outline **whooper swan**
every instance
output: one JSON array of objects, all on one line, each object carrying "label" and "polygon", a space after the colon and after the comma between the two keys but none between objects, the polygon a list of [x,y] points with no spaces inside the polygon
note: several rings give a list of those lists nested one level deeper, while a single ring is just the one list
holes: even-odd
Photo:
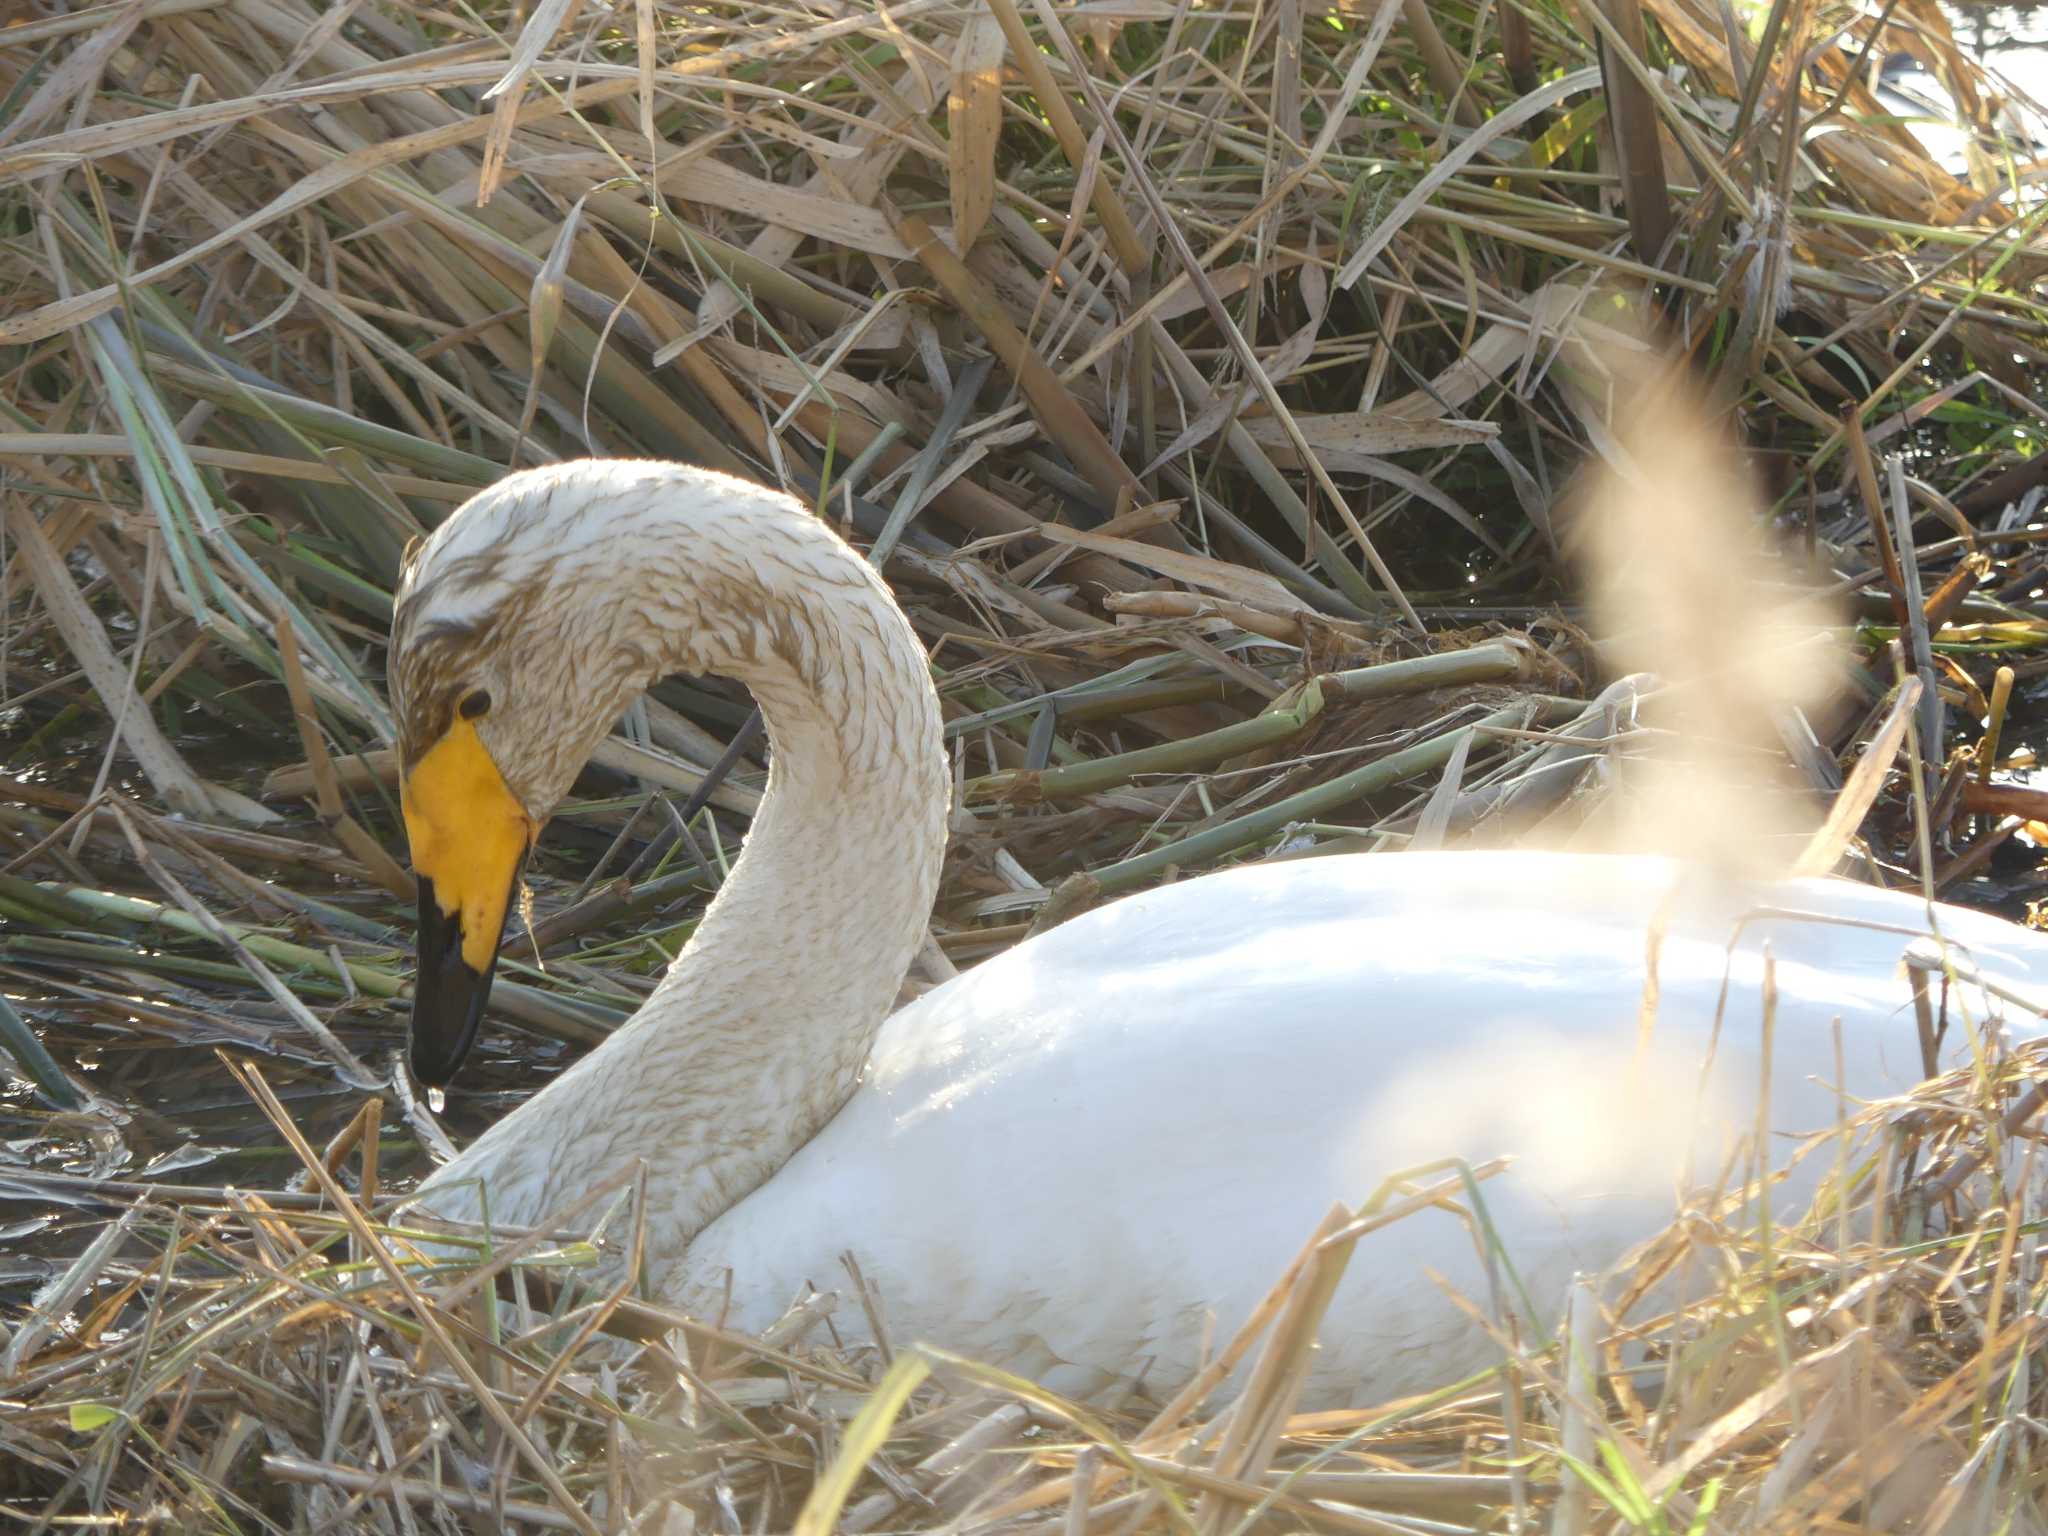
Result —
[{"label": "whooper swan", "polygon": [[[1734,1135],[1757,1124],[1763,944],[1777,958],[1770,1124],[1788,1133],[1836,1123],[1835,1019],[1852,1101],[1896,1093],[1921,1077],[1921,1048],[1901,956],[1931,929],[1926,905],[1845,882],[1812,880],[1733,890],[1658,858],[1472,852],[1334,857],[1244,867],[1134,895],[1071,921],[890,1012],[930,915],[946,836],[950,780],[938,705],[920,644],[883,583],[828,527],[788,497],[702,469],[595,460],[515,473],[467,503],[420,548],[397,599],[392,674],[422,920],[411,1060],[424,1082],[445,1083],[472,1044],[523,857],[597,743],[649,683],[674,671],[734,676],[758,698],[774,748],[767,790],[741,856],[683,953],[631,1022],[432,1176],[422,1193],[433,1211],[506,1223],[532,1225],[639,1158],[647,1162],[649,1270],[665,1300],[758,1330],[811,1282],[832,1289],[854,1253],[898,1339],[922,1338],[1083,1390],[1141,1366],[1168,1389],[1195,1369],[1206,1339],[1243,1319],[1334,1201],[1361,1201],[1391,1172],[1445,1157],[1517,1159],[1483,1189],[1489,1215],[1535,1306],[1553,1317],[1573,1270],[1598,1268],[1665,1223],[1685,1173],[1718,1174]],[[1428,1210],[1364,1238],[1327,1316],[1311,1397],[1387,1397],[1496,1360],[1498,1350],[1446,1300],[1430,1269],[1473,1298],[1488,1294],[1481,1259],[1459,1218]],[[2048,979],[2048,940],[1978,913],[1934,907],[1941,936],[1989,982],[2021,990]],[[1661,1008],[1638,1056],[1648,921],[1662,910]],[[1981,1029],[1998,1005],[1976,984],[1950,998]]]}]

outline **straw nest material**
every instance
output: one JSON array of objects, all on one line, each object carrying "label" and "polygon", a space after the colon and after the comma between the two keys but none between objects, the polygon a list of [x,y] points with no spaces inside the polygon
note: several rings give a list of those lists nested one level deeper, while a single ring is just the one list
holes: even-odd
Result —
[{"label": "straw nest material", "polygon": [[[1460,1298],[1500,1343],[1500,1366],[1427,1396],[1339,1411],[1293,1412],[1319,1316],[1359,1234],[1440,1205],[1462,1211],[1480,1242],[1486,1168],[1406,1185],[1360,1213],[1335,1212],[1199,1380],[1171,1396],[1075,1404],[990,1368],[905,1344],[838,1348],[832,1314],[861,1284],[811,1298],[759,1338],[576,1284],[604,1245],[629,1258],[636,1234],[615,1226],[592,1241],[507,1233],[469,1259],[427,1261],[375,1178],[309,1146],[260,1076],[246,1082],[303,1162],[318,1197],[72,1183],[67,1196],[120,1209],[5,1349],[7,1503],[17,1514],[91,1508],[125,1529],[413,1529],[481,1520],[520,1530],[1240,1530],[1256,1523],[1342,1533],[1437,1533],[1507,1529],[1733,1531],[2041,1529],[2041,1179],[2027,1122],[2040,1105],[2043,1050],[2031,1047],[1996,1071],[1933,1081],[1910,1100],[1862,1111],[1809,1149],[1835,1170],[1812,1214],[1774,1227],[1751,1200],[1704,1201],[1599,1287],[1581,1286],[1561,1340],[1535,1336],[1485,1297]],[[1218,1381],[1243,1363],[1234,1399],[1211,1400]]]},{"label": "straw nest material", "polygon": [[[2040,1529],[2037,1221],[2025,1057],[1859,1117],[1853,1190],[1797,1228],[1699,1208],[1642,1261],[1698,1282],[1682,1315],[1614,1314],[1627,1274],[1582,1297],[1567,1353],[1467,1298],[1502,1341],[1502,1369],[1423,1402],[1293,1417],[1294,1374],[1355,1223],[1476,1196],[1461,1175],[1334,1222],[1230,1347],[1252,1364],[1238,1398],[1065,1404],[966,1362],[838,1350],[825,1298],[754,1340],[577,1286],[587,1231],[426,1266],[390,1208],[444,1132],[390,1068],[403,1030],[409,920],[381,670],[392,586],[406,543],[512,464],[592,452],[683,457],[783,485],[873,549],[932,652],[960,768],[960,815],[928,969],[970,964],[1087,900],[1246,857],[1580,830],[1607,814],[1617,760],[1653,740],[1571,593],[1560,522],[1581,459],[1609,455],[1632,348],[1686,360],[1792,540],[1788,575],[1834,588],[1846,703],[1777,708],[1759,779],[1834,815],[1791,852],[1811,866],[2018,906],[2039,889],[2024,829],[2048,816],[2004,730],[2040,677],[2041,212],[2028,151],[1993,132],[1997,95],[1926,0],[1867,16],[1783,3],[1734,36],[1705,0],[1485,6],[1113,3],[474,7],[256,0],[31,1],[0,29],[0,475],[5,475],[8,765],[0,802],[0,1037],[25,1086],[0,1096],[0,1504],[36,1528],[766,1530],[1239,1528],[1809,1530],[1911,1509],[1928,1529]],[[670,679],[604,750],[532,872],[531,932],[511,945],[477,1084],[448,1117],[465,1134],[632,1010],[727,867],[760,791],[745,699],[715,680]],[[1870,65],[1910,47],[1945,77],[1975,144],[1959,178],[1868,94]],[[681,837],[674,808],[737,737],[738,763]],[[618,1217],[594,1241],[631,1255]]]}]

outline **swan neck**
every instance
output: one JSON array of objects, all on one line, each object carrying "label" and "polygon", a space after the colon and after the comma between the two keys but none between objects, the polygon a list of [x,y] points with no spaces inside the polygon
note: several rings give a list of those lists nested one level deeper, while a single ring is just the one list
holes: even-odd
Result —
[{"label": "swan neck", "polygon": [[[639,1015],[606,1051],[617,1062],[619,1091],[654,1095],[674,1107],[659,1135],[683,1146],[687,1188],[678,1236],[686,1239],[778,1170],[849,1098],[927,927],[945,843],[949,785],[939,713],[922,648],[883,585],[860,564],[848,582],[819,589],[800,570],[788,588],[761,593],[755,612],[775,618],[714,668],[745,682],[762,709],[771,749],[769,781],[740,855],[689,943]],[[850,562],[858,559],[820,526],[818,532]]]},{"label": "swan neck", "polygon": [[[551,808],[623,709],[654,680],[674,672],[726,675],[747,685],[763,709],[772,751],[769,780],[740,855],[684,950],[644,1005],[612,1038],[483,1135],[424,1187],[437,1211],[478,1216],[487,1185],[494,1220],[534,1224],[644,1158],[655,1209],[647,1230],[650,1264],[674,1263],[696,1232],[775,1173],[848,1099],[929,921],[946,835],[949,779],[938,704],[921,644],[881,579],[823,523],[785,496],[692,469],[615,463],[573,471],[528,474],[466,523],[461,544],[436,555],[453,572],[412,602],[476,624],[477,588],[520,594],[518,614],[551,617],[495,627],[504,674],[559,688],[560,726],[503,738],[531,798]],[[523,537],[541,550],[525,573],[505,547]]]}]

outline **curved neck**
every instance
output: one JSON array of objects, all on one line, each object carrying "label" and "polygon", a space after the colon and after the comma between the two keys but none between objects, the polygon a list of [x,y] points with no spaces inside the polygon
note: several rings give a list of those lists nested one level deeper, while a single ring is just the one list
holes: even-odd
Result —
[{"label": "curved neck", "polygon": [[617,697],[601,701],[609,720],[652,679],[674,671],[714,672],[744,681],[761,704],[773,750],[768,785],[741,854],[683,952],[637,1015],[598,1050],[490,1130],[432,1181],[442,1188],[480,1177],[491,1184],[500,1220],[537,1220],[641,1156],[649,1159],[664,1207],[659,1246],[676,1247],[775,1172],[849,1097],[928,923],[945,844],[949,778],[938,705],[920,643],[883,584],[830,530],[787,499],[756,491],[706,512],[677,497],[656,517],[612,534],[633,551],[634,569],[594,588]]},{"label": "curved neck", "polygon": [[849,1098],[927,927],[944,853],[949,786],[940,719],[921,647],[886,597],[865,615],[887,623],[888,643],[844,612],[811,612],[819,628],[811,655],[825,660],[829,675],[804,677],[781,660],[730,667],[760,702],[772,749],[768,786],[738,860],[687,945],[641,1012],[608,1048],[620,1092],[660,1082],[674,1115],[661,1133],[677,1151],[669,1173],[686,1179],[689,1236],[778,1170]]}]

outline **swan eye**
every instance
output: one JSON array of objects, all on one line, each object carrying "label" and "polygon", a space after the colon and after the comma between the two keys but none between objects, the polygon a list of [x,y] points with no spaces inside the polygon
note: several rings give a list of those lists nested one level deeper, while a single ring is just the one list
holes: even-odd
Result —
[{"label": "swan eye", "polygon": [[473,720],[486,714],[492,706],[492,699],[487,690],[477,689],[466,695],[459,703],[458,710],[460,717],[466,720]]}]

